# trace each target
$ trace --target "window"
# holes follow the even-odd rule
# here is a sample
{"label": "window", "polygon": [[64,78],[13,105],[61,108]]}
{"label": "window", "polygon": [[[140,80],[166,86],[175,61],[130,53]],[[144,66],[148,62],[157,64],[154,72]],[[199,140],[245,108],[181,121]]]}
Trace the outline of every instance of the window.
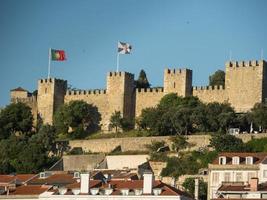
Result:
{"label": "window", "polygon": [[212,172],[212,182],[213,184],[217,184],[219,181],[219,173],[218,172],[214,172],[213,174]]}
{"label": "window", "polygon": [[230,176],[231,176],[230,172],[225,172],[224,175],[224,181],[226,182],[230,182]]}
{"label": "window", "polygon": [[242,182],[243,177],[242,176],[242,172],[237,172],[236,175],[236,182]]}
{"label": "window", "polygon": [[253,164],[253,157],[249,156],[250,157],[246,157],[246,164]]}
{"label": "window", "polygon": [[176,83],[174,81],[173,85],[175,89],[176,86]]}
{"label": "window", "polygon": [[267,170],[263,170],[263,177],[266,178],[267,178]]}
{"label": "window", "polygon": [[221,165],[225,165],[226,163],[226,157],[219,157],[219,164]]}
{"label": "window", "polygon": [[45,88],[45,95],[47,92],[47,88]]}
{"label": "window", "polygon": [[232,158],[232,164],[234,165],[238,165],[240,162],[240,158],[237,156],[236,156]]}

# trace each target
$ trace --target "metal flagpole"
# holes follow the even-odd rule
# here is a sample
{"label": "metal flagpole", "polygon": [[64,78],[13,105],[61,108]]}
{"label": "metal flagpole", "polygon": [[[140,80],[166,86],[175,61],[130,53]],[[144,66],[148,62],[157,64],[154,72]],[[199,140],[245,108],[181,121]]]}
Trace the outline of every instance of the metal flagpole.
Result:
{"label": "metal flagpole", "polygon": [[50,77],[50,71],[51,57],[51,48],[49,48],[49,55],[48,68],[48,80]]}
{"label": "metal flagpole", "polygon": [[232,51],[230,49],[229,54],[229,59],[231,62],[232,58]]}
{"label": "metal flagpole", "polygon": [[120,71],[119,70],[119,51],[117,54],[117,67],[116,72]]}
{"label": "metal flagpole", "polygon": [[261,60],[263,60],[263,49],[261,49]]}

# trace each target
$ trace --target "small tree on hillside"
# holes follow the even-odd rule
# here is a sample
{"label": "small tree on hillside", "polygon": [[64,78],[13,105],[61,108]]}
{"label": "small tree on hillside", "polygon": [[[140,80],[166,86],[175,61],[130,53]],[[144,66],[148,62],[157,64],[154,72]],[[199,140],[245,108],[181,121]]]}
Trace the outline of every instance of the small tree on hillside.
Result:
{"label": "small tree on hillside", "polygon": [[110,124],[111,128],[115,128],[115,132],[117,133],[120,127],[121,129],[122,127],[122,121],[123,119],[121,115],[120,111],[115,111],[112,115],[110,119]]}
{"label": "small tree on hillside", "polygon": [[187,141],[187,138],[181,135],[177,135],[177,136],[171,138],[172,144],[172,149],[176,151],[177,153],[181,152],[179,151],[186,148],[190,145],[189,144]]}

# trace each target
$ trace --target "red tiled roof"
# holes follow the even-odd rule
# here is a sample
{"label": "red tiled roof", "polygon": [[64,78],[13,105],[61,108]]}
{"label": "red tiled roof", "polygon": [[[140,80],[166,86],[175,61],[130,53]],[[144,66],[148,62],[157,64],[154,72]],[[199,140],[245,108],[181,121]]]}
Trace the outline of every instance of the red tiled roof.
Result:
{"label": "red tiled roof", "polygon": [[37,175],[35,174],[19,174],[15,175],[0,175],[0,183],[8,183],[12,182],[16,180],[21,182],[25,182],[31,179],[35,176]]}
{"label": "red tiled roof", "polygon": [[51,186],[47,186],[31,185],[25,185],[17,187],[15,191],[14,192],[10,192],[10,195],[38,195],[46,191],[50,188],[51,188]]}
{"label": "red tiled roof", "polygon": [[[99,187],[101,186],[101,180],[90,180],[89,185],[90,188]],[[66,185],[66,188],[70,189],[79,188],[80,188],[80,182],[75,182],[77,183],[74,183]]]}
{"label": "red tiled roof", "polygon": [[[113,191],[111,195],[120,195],[121,191],[119,190],[123,189],[127,189],[126,188],[130,190],[138,189],[142,189],[143,187],[143,180],[132,180],[128,181],[120,180],[111,180],[104,184],[102,184],[102,182],[98,180],[90,180],[90,188],[94,188],[96,187],[102,189],[111,187],[112,189],[113,187]],[[188,196],[188,194],[168,185],[157,180],[158,181],[154,181],[153,186],[153,188],[160,188],[162,189],[162,193],[159,195],[170,195],[174,196],[179,195],[183,195]],[[80,183],[74,183],[76,184],[71,184],[66,186],[66,188],[71,189],[76,188],[80,188]]]}
{"label": "red tiled roof", "polygon": [[112,176],[112,179],[123,179],[134,180],[138,180],[138,177],[136,173],[123,173],[119,174],[114,174],[116,175]]}
{"label": "red tiled roof", "polygon": [[45,184],[50,185],[64,185],[74,183],[78,181],[76,180],[78,179],[74,178],[73,174],[53,174],[45,178],[40,178],[39,176],[35,178],[30,181],[29,180],[29,184],[36,185],[41,185]]}
{"label": "red tiled roof", "polygon": [[18,91],[29,92],[21,87],[17,87],[19,88],[12,89],[11,91]]}
{"label": "red tiled roof", "polygon": [[257,164],[261,163],[264,159],[265,158],[267,157],[267,153],[256,153],[240,152],[223,152],[219,154],[215,160],[213,160],[212,164],[219,164],[219,157],[224,156],[227,158],[230,158],[230,159],[227,159],[226,165],[227,164],[232,164],[232,158],[236,156],[241,158],[240,160],[240,164],[245,164],[245,158],[250,156],[254,158],[254,163],[252,164]]}
{"label": "red tiled roof", "polygon": [[[245,185],[241,183],[237,184],[239,183],[223,183],[219,189],[217,190],[220,191],[226,191],[224,192],[231,191],[250,191],[250,185]],[[267,182],[261,184],[259,184],[258,187],[258,191],[267,191]]]}

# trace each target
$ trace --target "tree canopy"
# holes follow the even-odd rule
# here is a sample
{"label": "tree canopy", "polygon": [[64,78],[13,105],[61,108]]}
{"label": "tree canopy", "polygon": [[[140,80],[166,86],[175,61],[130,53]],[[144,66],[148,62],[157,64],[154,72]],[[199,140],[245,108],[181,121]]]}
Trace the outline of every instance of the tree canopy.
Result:
{"label": "tree canopy", "polygon": [[135,84],[136,88],[149,88],[150,86],[150,84],[147,78],[145,71],[142,69],[139,74],[139,76],[137,80],[136,79]]}
{"label": "tree canopy", "polygon": [[215,150],[219,152],[240,152],[248,150],[242,141],[242,140],[232,135],[226,134],[215,134],[210,140],[210,146],[214,147]]}
{"label": "tree canopy", "polygon": [[33,122],[33,118],[30,107],[23,103],[12,103],[3,109],[0,113],[0,139],[3,138],[8,138],[11,134],[20,133],[26,133],[31,131],[32,130]]}
{"label": "tree canopy", "polygon": [[54,123],[56,128],[56,132],[61,134],[72,133],[72,137],[77,138],[78,138],[82,137],[85,133],[86,132],[92,132],[99,129],[99,123],[101,119],[100,113],[98,111],[97,107],[96,107],[81,100],[77,100],[75,101],[70,101],[69,103],[62,105],[59,109],[55,114],[54,119]]}
{"label": "tree canopy", "polygon": [[217,70],[215,73],[210,76],[209,77],[209,85],[212,86],[219,85],[223,85],[224,87],[225,83],[225,72],[221,70]]}
{"label": "tree canopy", "polygon": [[259,129],[265,130],[267,127],[267,104],[265,103],[257,103],[253,108],[250,114],[253,122],[259,127],[261,128]]}
{"label": "tree canopy", "polygon": [[191,134],[195,132],[202,131],[208,132],[209,131],[215,131],[226,132],[229,127],[235,123],[235,119],[236,115],[232,107],[228,104],[223,104],[215,102],[214,103],[204,104],[200,102],[198,98],[192,96],[186,97],[180,97],[173,93],[164,96],[156,107],[146,108],[142,110],[138,124],[140,128],[149,131],[154,135],[177,135],[175,134],[184,135]]}

